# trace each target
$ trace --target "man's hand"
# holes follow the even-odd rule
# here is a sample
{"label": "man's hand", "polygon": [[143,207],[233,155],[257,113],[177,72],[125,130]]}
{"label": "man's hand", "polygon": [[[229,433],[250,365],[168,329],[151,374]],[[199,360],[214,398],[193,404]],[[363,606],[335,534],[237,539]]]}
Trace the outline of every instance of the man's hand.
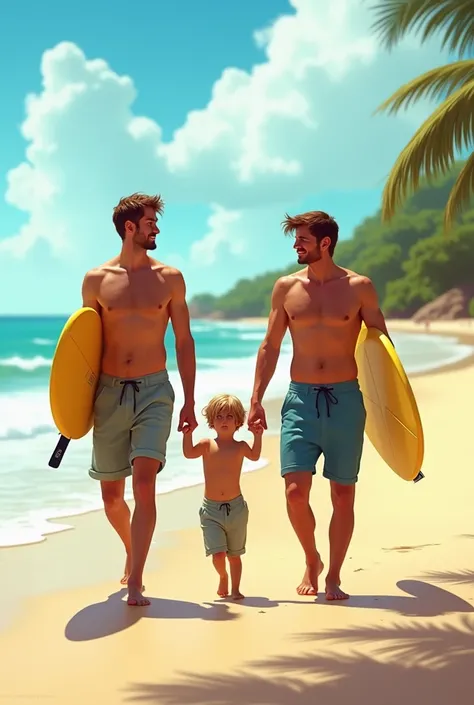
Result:
{"label": "man's hand", "polygon": [[262,421],[256,421],[258,422],[254,422],[249,428],[250,432],[255,436],[259,436],[263,434],[264,430],[264,428],[261,422]]}
{"label": "man's hand", "polygon": [[183,432],[185,433],[194,431],[198,425],[195,415],[194,408],[194,404],[185,403],[180,413],[179,420],[178,428],[178,432]]}
{"label": "man's hand", "polygon": [[265,412],[261,403],[259,402],[253,402],[251,405],[248,417],[248,427],[251,432],[253,432],[253,428],[257,426],[261,427],[262,431],[267,429],[267,424],[266,419]]}

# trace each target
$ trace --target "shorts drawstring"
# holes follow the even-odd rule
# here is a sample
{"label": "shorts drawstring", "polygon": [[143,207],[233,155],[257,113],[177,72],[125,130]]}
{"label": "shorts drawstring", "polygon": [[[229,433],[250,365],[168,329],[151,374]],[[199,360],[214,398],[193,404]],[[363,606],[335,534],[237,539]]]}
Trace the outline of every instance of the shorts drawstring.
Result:
{"label": "shorts drawstring", "polygon": [[140,392],[138,384],[142,383],[135,380],[124,380],[119,383],[122,385],[122,390],[119,403],[121,406],[124,396],[125,390],[127,386],[131,386],[134,392],[133,399],[133,405],[134,413],[136,410],[136,393]]}
{"label": "shorts drawstring", "polygon": [[320,418],[319,403],[319,397],[322,392],[326,402],[327,416],[330,417],[330,404],[338,404],[338,400],[333,393],[333,387],[319,386],[312,389],[317,392],[315,403],[316,408],[317,412],[317,417]]}
{"label": "shorts drawstring", "polygon": [[231,511],[230,503],[226,502],[220,504],[219,509],[220,510],[224,507],[226,511],[226,514],[228,517]]}

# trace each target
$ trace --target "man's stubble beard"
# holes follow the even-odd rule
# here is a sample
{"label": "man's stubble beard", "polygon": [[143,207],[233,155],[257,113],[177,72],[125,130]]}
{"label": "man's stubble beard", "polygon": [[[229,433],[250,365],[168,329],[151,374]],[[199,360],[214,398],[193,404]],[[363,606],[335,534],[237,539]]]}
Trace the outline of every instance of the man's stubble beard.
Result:
{"label": "man's stubble beard", "polygon": [[135,245],[146,251],[149,250],[155,250],[157,247],[156,239],[155,241],[150,241],[147,236],[144,237],[139,235],[140,239],[135,240]]}
{"label": "man's stubble beard", "polygon": [[316,253],[307,254],[302,256],[298,256],[298,264],[305,265],[310,265],[321,260],[322,256],[320,252],[314,252]]}

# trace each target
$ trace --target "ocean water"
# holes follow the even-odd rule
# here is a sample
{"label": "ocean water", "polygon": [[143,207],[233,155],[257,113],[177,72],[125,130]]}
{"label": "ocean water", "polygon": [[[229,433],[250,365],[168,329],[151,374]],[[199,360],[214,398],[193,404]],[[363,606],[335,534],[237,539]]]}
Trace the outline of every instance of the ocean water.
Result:
{"label": "ocean water", "polygon": [[[67,317],[0,317],[0,547],[43,541],[47,534],[69,528],[67,524],[47,521],[86,512],[101,507],[99,484],[88,476],[91,454],[91,434],[70,444],[59,469],[49,469],[48,461],[58,439],[49,408],[48,388],[50,368],[55,346]],[[196,413],[199,424],[195,438],[207,434],[208,430],[200,411],[212,395],[219,392],[237,393],[247,408],[252,385],[256,353],[265,331],[264,326],[230,322],[214,322],[194,320],[192,324],[197,356]],[[158,492],[168,492],[181,487],[197,484],[203,480],[200,460],[185,460],[181,452],[182,436],[176,431],[177,419],[183,400],[181,385],[176,364],[172,328],[167,331],[168,369],[176,393],[175,416],[169,443],[166,470],[159,476]],[[458,345],[455,338],[417,334],[395,334],[393,340],[408,373],[434,368],[460,359],[474,351],[470,346]],[[289,339],[285,338],[276,372],[265,398],[281,398],[287,390],[291,349]],[[257,463],[245,462],[244,471],[250,471],[264,465],[267,461],[263,457]],[[249,439],[251,435],[244,429],[239,432],[239,438]],[[269,431],[278,432],[275,424]],[[129,480],[127,490],[131,497]]]}

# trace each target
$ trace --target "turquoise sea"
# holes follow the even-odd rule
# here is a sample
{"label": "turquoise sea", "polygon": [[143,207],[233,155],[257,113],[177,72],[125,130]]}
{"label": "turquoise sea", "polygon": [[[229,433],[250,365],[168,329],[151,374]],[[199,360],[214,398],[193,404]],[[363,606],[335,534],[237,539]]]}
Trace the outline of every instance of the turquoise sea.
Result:
{"label": "turquoise sea", "polygon": [[[66,317],[0,317],[0,546],[4,546],[42,541],[46,534],[65,529],[67,525],[50,524],[47,520],[86,512],[101,506],[98,483],[88,477],[91,452],[91,434],[81,440],[71,442],[60,468],[56,470],[49,468],[48,461],[58,438],[49,410],[48,387],[51,361],[59,334],[66,321]],[[256,352],[265,331],[263,326],[238,323],[193,320],[192,325],[197,357],[196,412],[199,424],[195,437],[208,433],[199,411],[215,392],[237,393],[247,407],[252,384]],[[176,394],[175,417],[170,439],[166,471],[159,477],[158,492],[165,492],[202,482],[201,462],[185,460],[181,452],[181,435],[176,430],[177,418],[183,399],[175,358],[173,333],[170,328],[167,334],[168,366]],[[394,341],[408,373],[432,368],[461,359],[472,352],[472,347],[458,345],[455,338],[436,336],[395,334]],[[285,339],[276,373],[267,393],[267,398],[280,398],[285,394],[289,379],[290,349],[289,340]],[[264,458],[257,463],[247,463],[245,471],[260,467],[266,463]],[[248,434],[244,429],[240,437],[247,438]],[[269,432],[278,432],[276,425]]]}

